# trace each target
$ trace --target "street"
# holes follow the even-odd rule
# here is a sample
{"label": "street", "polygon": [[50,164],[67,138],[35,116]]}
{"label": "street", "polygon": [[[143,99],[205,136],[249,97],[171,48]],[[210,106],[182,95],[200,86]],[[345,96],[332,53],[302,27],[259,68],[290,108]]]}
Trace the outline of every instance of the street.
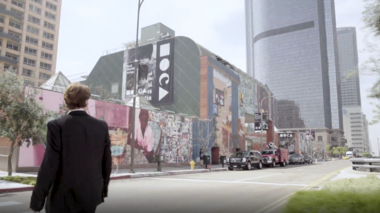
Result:
{"label": "street", "polygon": [[[98,207],[97,212],[107,213],[112,212],[163,212],[167,213],[188,212],[216,212],[239,212],[243,213],[247,212],[280,212],[285,202],[275,208],[269,207],[277,201],[333,172],[340,170],[349,166],[351,162],[342,160],[308,165],[288,165],[287,167],[265,168],[261,170],[255,169],[248,171],[241,170],[222,172],[203,173],[187,175],[179,175],[162,177],[115,180],[111,181],[108,198],[106,198],[105,203]],[[28,208],[31,192],[0,194],[0,212],[19,213],[31,212]]]}

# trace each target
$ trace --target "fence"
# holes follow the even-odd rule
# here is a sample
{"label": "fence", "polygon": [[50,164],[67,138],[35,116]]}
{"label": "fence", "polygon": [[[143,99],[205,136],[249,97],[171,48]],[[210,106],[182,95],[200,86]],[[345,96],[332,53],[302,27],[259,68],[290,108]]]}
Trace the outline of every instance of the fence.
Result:
{"label": "fence", "polygon": [[380,159],[372,158],[354,158],[349,160],[352,162],[352,166],[353,170],[357,170],[361,168],[363,168],[369,170],[369,172],[379,172],[380,170]]}

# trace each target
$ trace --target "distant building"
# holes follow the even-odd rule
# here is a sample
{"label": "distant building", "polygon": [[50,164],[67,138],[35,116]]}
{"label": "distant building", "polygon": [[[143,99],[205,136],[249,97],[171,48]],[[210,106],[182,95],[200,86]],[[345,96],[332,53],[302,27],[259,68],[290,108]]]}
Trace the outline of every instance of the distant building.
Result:
{"label": "distant building", "polygon": [[338,28],[337,31],[338,36],[339,68],[341,79],[342,106],[361,106],[360,86],[360,82],[358,70],[358,51],[357,46],[356,27],[346,27],[344,28]]}
{"label": "distant building", "polygon": [[366,117],[362,112],[361,106],[354,106],[348,107],[348,106],[343,108],[343,118],[345,130],[345,137],[347,141],[347,146],[357,153],[357,154],[368,153],[370,152],[369,147],[368,124],[368,120],[367,122]]}
{"label": "distant building", "polygon": [[56,66],[58,45],[61,11],[62,0],[10,0],[6,1],[1,1],[0,6],[0,73],[7,70],[12,71],[25,78],[25,84],[33,86],[39,86],[54,75],[56,70]]}
{"label": "distant building", "polygon": [[289,103],[293,102],[299,110],[299,119],[293,119],[294,123],[284,120],[276,125],[286,128],[314,128],[343,129],[342,121],[338,65],[334,0],[289,0],[285,1],[271,0],[246,0],[246,27],[247,49],[247,72],[269,87],[278,101],[281,100]]}

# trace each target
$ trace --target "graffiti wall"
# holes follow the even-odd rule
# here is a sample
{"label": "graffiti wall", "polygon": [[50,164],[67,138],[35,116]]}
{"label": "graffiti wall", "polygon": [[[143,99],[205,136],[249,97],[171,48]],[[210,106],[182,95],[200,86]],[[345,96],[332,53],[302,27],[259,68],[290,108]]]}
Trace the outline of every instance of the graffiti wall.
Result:
{"label": "graffiti wall", "polygon": [[[135,164],[155,163],[155,155],[160,155],[165,163],[177,163],[188,162],[192,160],[192,120],[190,119],[177,116],[169,115],[165,113],[151,112],[144,110],[136,109],[135,124]],[[108,124],[111,143],[112,158],[114,164],[120,164],[129,165],[131,154],[131,137],[132,117],[132,109],[126,106],[97,100],[90,99],[88,104],[87,111],[88,114],[98,119],[103,120]],[[44,90],[40,90],[37,98],[39,102],[45,109],[54,113],[49,121],[60,117],[67,114],[67,110],[63,98],[63,94],[56,92]],[[44,143],[39,145],[27,147],[21,146],[18,167],[37,167],[41,165],[45,149]]]}

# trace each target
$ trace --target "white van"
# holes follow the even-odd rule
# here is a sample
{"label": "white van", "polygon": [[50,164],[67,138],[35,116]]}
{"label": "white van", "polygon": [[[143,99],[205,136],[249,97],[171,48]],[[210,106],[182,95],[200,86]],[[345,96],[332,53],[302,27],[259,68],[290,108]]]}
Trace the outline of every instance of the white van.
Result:
{"label": "white van", "polygon": [[353,152],[351,151],[347,151],[346,154],[347,157],[352,158],[353,156]]}

